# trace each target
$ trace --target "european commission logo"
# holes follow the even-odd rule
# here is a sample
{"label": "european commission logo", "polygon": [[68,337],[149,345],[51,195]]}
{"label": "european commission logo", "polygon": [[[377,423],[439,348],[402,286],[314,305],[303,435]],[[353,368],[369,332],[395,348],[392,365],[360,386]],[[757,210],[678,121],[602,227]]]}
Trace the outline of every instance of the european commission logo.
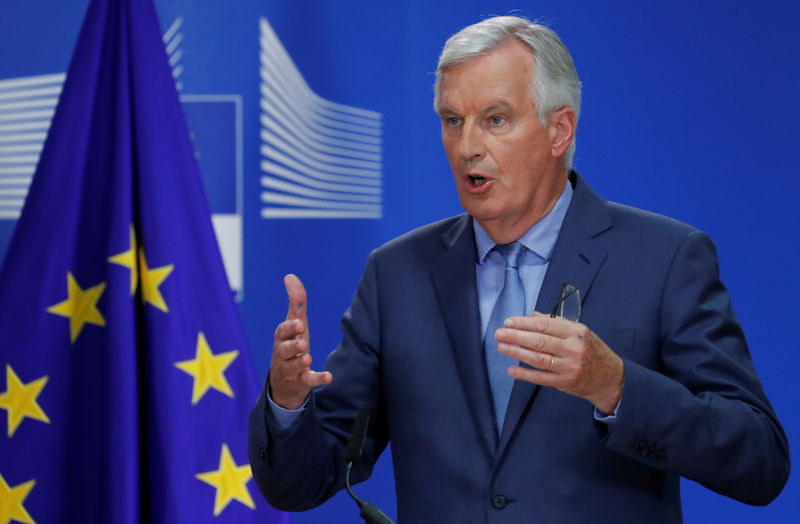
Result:
{"label": "european commission logo", "polygon": [[62,73],[0,80],[0,219],[15,219],[19,218],[57,103],[66,74]]}
{"label": "european commission logo", "polygon": [[[212,220],[230,284],[240,300],[243,296],[242,229],[243,192],[242,125],[242,100],[240,95],[217,95],[181,94],[180,98],[189,127],[212,210]],[[46,138],[65,79],[65,73],[0,79],[0,219],[15,220],[19,218]],[[183,17],[177,17],[163,34],[163,41],[177,90],[183,91]]]}
{"label": "european commission logo", "polygon": [[261,162],[262,218],[382,218],[382,115],[376,112],[340,104],[323,99],[310,89],[266,19],[262,17],[260,23]]}
{"label": "european commission logo", "polygon": [[[0,80],[0,219],[18,219],[20,214],[46,138],[65,79],[65,73],[49,74]],[[163,35],[163,39],[177,89],[181,91],[182,85],[180,78],[183,69],[180,63],[183,52],[180,46],[184,37],[180,29],[184,20],[178,16]]]}
{"label": "european commission logo", "polygon": [[[267,20],[259,18],[260,94],[247,109],[259,115],[258,137],[243,138],[244,105],[242,94],[186,94],[184,87],[184,18],[177,16],[164,32],[163,41],[191,135],[212,212],[212,218],[230,284],[239,299],[243,298],[243,247],[244,165],[257,169],[253,184],[257,183],[261,217],[265,219],[378,219],[382,217],[382,113],[341,104],[321,98],[308,85]],[[65,73],[0,79],[0,220],[15,220],[20,216],[65,79]],[[245,142],[253,144],[251,161],[244,163]]]}

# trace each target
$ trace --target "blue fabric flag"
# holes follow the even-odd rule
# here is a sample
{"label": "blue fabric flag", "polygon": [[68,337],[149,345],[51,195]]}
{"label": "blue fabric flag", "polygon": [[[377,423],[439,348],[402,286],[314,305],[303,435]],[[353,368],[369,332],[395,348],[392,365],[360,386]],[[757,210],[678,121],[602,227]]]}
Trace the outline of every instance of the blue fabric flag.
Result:
{"label": "blue fabric flag", "polygon": [[58,107],[0,277],[0,522],[164,523],[289,522],[288,516],[269,507],[256,490],[247,460],[247,417],[258,391],[250,356],[224,271],[192,147],[165,52],[152,0],[92,0],[77,42]]}

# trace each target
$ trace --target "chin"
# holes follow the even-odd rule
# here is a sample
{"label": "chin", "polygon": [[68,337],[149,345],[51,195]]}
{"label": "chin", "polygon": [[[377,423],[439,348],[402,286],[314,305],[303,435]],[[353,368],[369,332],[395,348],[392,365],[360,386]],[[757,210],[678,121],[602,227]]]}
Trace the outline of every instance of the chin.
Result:
{"label": "chin", "polygon": [[484,208],[477,206],[470,206],[468,207],[464,206],[465,211],[470,215],[477,221],[486,229],[485,225],[500,216],[500,214],[496,212],[492,212]]}

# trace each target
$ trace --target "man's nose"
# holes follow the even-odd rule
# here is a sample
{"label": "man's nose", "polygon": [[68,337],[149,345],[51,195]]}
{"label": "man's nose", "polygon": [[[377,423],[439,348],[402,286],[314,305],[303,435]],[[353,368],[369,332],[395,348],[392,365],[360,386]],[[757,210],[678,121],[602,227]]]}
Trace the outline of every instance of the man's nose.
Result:
{"label": "man's nose", "polygon": [[463,159],[468,161],[482,158],[485,154],[485,144],[483,135],[479,126],[472,122],[465,122],[462,131],[459,142],[459,151]]}

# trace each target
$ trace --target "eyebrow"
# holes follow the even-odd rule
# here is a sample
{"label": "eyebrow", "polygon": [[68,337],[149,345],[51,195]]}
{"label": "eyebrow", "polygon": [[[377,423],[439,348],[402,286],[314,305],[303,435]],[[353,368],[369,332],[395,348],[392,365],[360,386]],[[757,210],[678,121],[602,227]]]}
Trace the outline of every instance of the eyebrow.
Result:
{"label": "eyebrow", "polygon": [[446,115],[451,116],[462,116],[456,111],[451,108],[444,106],[440,106],[438,109],[438,113],[441,117]]}
{"label": "eyebrow", "polygon": [[[510,111],[514,108],[508,103],[502,100],[493,102],[479,111],[480,114],[485,114],[497,111]],[[438,114],[441,116],[456,116],[461,117],[463,115],[451,108],[444,106],[439,108]]]}
{"label": "eyebrow", "polygon": [[508,111],[512,110],[512,106],[504,101],[496,101],[487,106],[480,111],[483,114],[492,112],[500,110],[504,111]]}

